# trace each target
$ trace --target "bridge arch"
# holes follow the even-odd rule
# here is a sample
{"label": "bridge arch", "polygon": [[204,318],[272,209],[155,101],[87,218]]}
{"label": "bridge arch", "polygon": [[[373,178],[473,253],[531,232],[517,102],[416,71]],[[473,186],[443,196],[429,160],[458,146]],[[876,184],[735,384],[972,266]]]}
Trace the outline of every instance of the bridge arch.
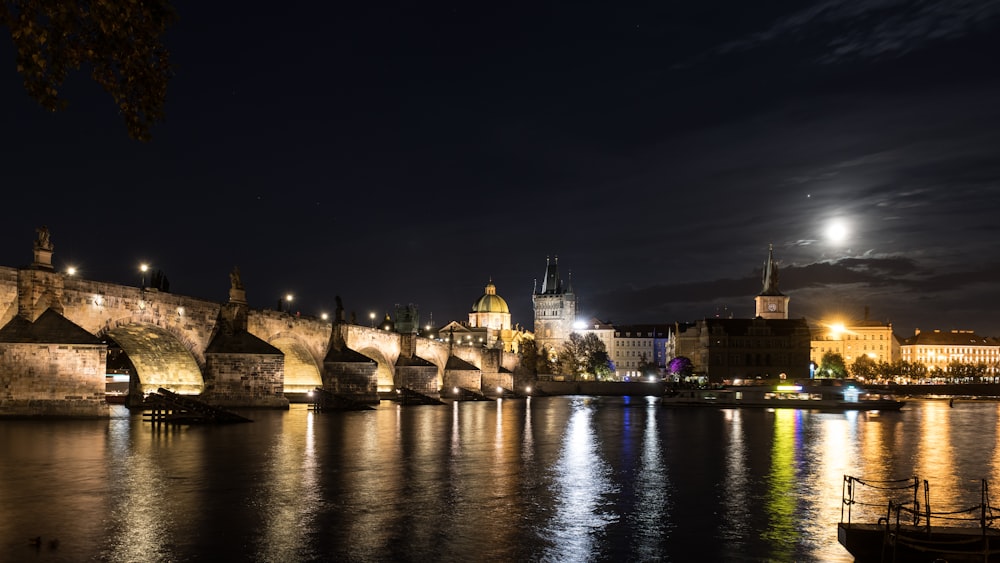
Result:
{"label": "bridge arch", "polygon": [[375,361],[377,365],[376,371],[378,392],[383,393],[395,391],[394,374],[394,362],[390,361],[377,346],[372,345],[356,351]]}
{"label": "bridge arch", "polygon": [[321,371],[308,347],[294,337],[280,333],[269,340],[269,344],[279,349],[284,355],[284,393],[304,393],[323,386]]}
{"label": "bridge arch", "polygon": [[117,343],[128,357],[135,369],[136,382],[140,391],[145,395],[155,391],[161,387],[179,394],[200,394],[204,391],[203,365],[198,362],[194,346],[180,335],[174,333],[166,328],[149,324],[122,321],[114,326],[107,326],[98,333],[98,337],[107,337]]}

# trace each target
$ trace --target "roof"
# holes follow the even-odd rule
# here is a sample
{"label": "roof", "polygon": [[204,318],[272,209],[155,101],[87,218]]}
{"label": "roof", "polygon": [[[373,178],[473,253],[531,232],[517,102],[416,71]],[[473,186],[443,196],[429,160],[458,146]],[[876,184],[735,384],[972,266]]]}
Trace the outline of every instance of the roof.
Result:
{"label": "roof", "polygon": [[447,370],[477,371],[481,369],[462,359],[455,356],[450,356],[447,361],[445,368]]}
{"label": "roof", "polygon": [[901,343],[905,346],[918,345],[934,345],[939,346],[943,345],[958,346],[1000,346],[1000,339],[992,337],[987,337],[976,335],[972,330],[954,330],[946,332],[936,330],[929,332],[920,332],[906,339]]}
{"label": "roof", "polygon": [[750,319],[721,319],[711,318],[703,320],[708,330],[721,329],[727,336],[765,336],[761,334],[756,334],[753,329],[765,329],[768,335],[779,336],[796,334],[804,332],[805,336],[812,334],[805,319],[764,319],[760,318]]}
{"label": "roof", "polygon": [[673,325],[659,324],[635,324],[631,325],[614,325],[617,337],[631,338],[648,337],[655,336],[661,338],[667,338],[674,329]]}
{"label": "roof", "polygon": [[56,344],[103,345],[103,341],[50,308],[44,311],[34,322],[29,321],[23,317],[16,316],[0,330],[0,342],[9,343],[37,343]]}
{"label": "roof", "polygon": [[248,354],[283,355],[282,351],[263,340],[245,331],[228,334],[220,330],[205,350],[205,354]]}
{"label": "roof", "polygon": [[471,313],[497,313],[510,314],[509,308],[507,303],[503,298],[496,294],[496,289],[491,280],[486,286],[484,294],[473,304]]}
{"label": "roof", "polygon": [[375,360],[345,346],[341,349],[331,347],[324,360],[324,363],[329,362],[352,363],[374,363]]}

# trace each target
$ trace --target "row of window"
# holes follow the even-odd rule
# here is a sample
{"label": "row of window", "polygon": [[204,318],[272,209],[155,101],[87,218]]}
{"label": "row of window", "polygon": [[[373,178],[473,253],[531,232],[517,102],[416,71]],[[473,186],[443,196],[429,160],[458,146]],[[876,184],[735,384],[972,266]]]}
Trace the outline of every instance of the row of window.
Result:
{"label": "row of window", "polygon": [[[859,335],[844,334],[835,336],[831,335],[825,335],[818,339],[827,341],[834,340],[838,341],[855,340],[869,340],[869,336],[872,336],[871,340],[876,340],[875,335],[869,335],[867,334]],[[877,340],[886,340],[886,334],[878,334]]]}

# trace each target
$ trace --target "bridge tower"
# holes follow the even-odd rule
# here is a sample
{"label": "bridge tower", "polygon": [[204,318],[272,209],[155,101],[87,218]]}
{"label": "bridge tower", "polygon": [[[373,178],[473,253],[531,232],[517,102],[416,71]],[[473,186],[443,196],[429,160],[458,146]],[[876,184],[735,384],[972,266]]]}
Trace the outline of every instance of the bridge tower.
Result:
{"label": "bridge tower", "polygon": [[576,296],[573,291],[571,281],[564,285],[558,271],[558,256],[552,261],[546,258],[546,270],[540,290],[536,286],[533,290],[532,300],[534,311],[534,333],[539,349],[546,349],[549,355],[554,354],[559,345],[566,341],[573,330],[576,314]]}

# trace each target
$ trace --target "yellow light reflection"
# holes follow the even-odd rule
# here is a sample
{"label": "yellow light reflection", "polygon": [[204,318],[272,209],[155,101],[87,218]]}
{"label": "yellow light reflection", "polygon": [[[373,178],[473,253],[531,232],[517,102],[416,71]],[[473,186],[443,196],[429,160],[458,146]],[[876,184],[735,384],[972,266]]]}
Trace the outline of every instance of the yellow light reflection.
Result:
{"label": "yellow light reflection", "polygon": [[773,546],[772,559],[780,561],[790,560],[799,536],[795,526],[795,514],[797,506],[797,493],[799,484],[795,472],[796,466],[795,462],[800,421],[803,412],[796,409],[774,409],[774,435],[771,451],[771,468],[767,477],[767,497],[765,505],[768,521],[768,530],[761,535]]}

